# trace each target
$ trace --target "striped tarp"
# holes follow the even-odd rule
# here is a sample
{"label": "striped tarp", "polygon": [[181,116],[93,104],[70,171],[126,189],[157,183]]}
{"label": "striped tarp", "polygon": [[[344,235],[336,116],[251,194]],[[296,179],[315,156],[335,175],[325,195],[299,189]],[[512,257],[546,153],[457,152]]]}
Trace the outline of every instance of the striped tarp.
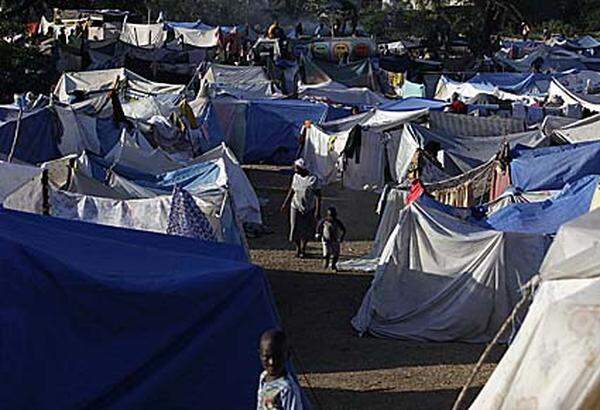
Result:
{"label": "striped tarp", "polygon": [[479,117],[441,112],[430,112],[430,128],[434,132],[448,136],[476,136],[480,137],[513,134],[524,132],[526,129],[525,122],[521,119],[490,117]]}

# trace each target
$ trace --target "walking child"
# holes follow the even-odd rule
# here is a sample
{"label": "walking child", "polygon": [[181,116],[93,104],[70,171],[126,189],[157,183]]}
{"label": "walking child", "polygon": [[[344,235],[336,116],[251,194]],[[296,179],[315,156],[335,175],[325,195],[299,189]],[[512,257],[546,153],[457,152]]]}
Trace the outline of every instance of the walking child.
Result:
{"label": "walking child", "polygon": [[339,259],[341,246],[340,245],[343,241],[346,234],[346,229],[342,222],[337,218],[337,211],[335,207],[330,207],[327,211],[326,217],[319,222],[317,229],[317,239],[321,239],[323,247],[324,263],[324,268],[328,268],[331,259],[331,268],[333,271],[337,271],[337,263]]}

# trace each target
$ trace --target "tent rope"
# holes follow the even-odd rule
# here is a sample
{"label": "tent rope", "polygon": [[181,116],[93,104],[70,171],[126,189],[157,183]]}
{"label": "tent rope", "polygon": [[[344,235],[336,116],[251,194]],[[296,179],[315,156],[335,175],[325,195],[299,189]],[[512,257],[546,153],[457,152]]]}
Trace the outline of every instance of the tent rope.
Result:
{"label": "tent rope", "polygon": [[490,343],[486,347],[471,373],[467,381],[458,396],[451,410],[458,410],[465,399],[467,391],[487,358],[493,347],[498,341],[510,323],[514,321],[518,312],[523,305],[528,301],[529,297],[533,292],[534,287],[539,277],[537,275],[532,278],[523,286],[524,290],[522,297],[515,306],[510,314],[504,322]]}

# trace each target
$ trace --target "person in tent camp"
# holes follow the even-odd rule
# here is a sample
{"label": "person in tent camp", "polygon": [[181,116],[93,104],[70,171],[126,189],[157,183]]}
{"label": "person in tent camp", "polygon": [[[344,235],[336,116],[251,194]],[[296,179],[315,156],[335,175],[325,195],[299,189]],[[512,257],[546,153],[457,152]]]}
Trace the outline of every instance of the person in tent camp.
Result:
{"label": "person in tent camp", "polygon": [[315,233],[316,223],[320,216],[321,206],[321,195],[320,184],[318,178],[310,173],[303,158],[298,158],[294,164],[294,173],[289,190],[280,210],[284,213],[289,206],[290,210],[290,231],[289,240],[296,245],[297,252],[296,256],[302,258],[306,257],[306,247],[308,242],[313,239]]}
{"label": "person in tent camp", "polygon": [[319,23],[316,29],[315,28],[314,36],[318,38],[320,38],[324,36],[325,34],[325,26],[323,22],[319,22]]}
{"label": "person in tent camp", "polygon": [[468,112],[467,106],[459,99],[459,97],[458,93],[454,93],[452,96],[452,100],[450,105],[447,110],[447,112],[448,112],[456,114],[467,114]]}
{"label": "person in tent camp", "polygon": [[323,247],[324,267],[327,270],[331,259],[331,268],[333,271],[337,271],[337,262],[338,262],[341,250],[341,244],[344,240],[346,233],[346,229],[343,223],[338,219],[336,207],[328,208],[326,217],[319,222],[317,229],[317,239],[321,239]]}
{"label": "person in tent camp", "polygon": [[260,340],[260,359],[264,370],[260,376],[257,398],[257,410],[302,410],[303,406],[300,387],[297,383],[287,372],[286,365],[289,355],[286,337],[282,330],[272,329],[263,333]]}
{"label": "person in tent camp", "polygon": [[279,23],[276,19],[268,29],[267,32],[267,38],[272,39],[277,39],[279,36]]}
{"label": "person in tent camp", "polygon": [[521,24],[521,32],[523,40],[523,41],[527,41],[529,37],[531,30],[528,24],[524,21]]}

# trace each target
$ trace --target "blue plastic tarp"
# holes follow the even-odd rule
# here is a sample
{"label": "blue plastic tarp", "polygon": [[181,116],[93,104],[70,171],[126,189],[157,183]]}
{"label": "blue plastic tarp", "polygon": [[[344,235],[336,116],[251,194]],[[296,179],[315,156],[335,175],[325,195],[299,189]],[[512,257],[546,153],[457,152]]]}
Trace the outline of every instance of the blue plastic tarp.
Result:
{"label": "blue plastic tarp", "polygon": [[447,102],[439,100],[422,98],[412,97],[410,98],[402,99],[397,101],[393,101],[385,104],[379,107],[381,110],[390,111],[414,111],[426,109],[432,110],[439,111],[443,110],[448,104]]}
{"label": "blue plastic tarp", "polygon": [[0,407],[8,409],[29,408],[45,409],[90,408],[130,409],[135,408],[172,408],[183,409],[216,408],[246,409],[255,407],[257,383],[261,368],[257,352],[258,339],[263,331],[279,324],[264,272],[258,267],[237,261],[205,256],[208,251],[223,249],[225,245],[208,244],[192,239],[163,236],[160,241],[149,239],[153,234],[98,226],[0,210],[0,339],[2,343],[0,366]]}
{"label": "blue plastic tarp", "polygon": [[523,191],[556,190],[562,189],[568,183],[572,183],[588,175],[600,175],[600,142],[585,143],[527,150],[518,150],[513,154],[514,158],[511,162],[511,179],[514,186]]}
{"label": "blue plastic tarp", "polygon": [[468,81],[468,83],[477,84],[489,84],[497,87],[507,92],[510,92],[518,94],[528,93],[534,87],[543,83],[545,87],[537,87],[546,89],[537,91],[546,92],[550,81],[553,77],[552,75],[533,73],[478,73]]}
{"label": "blue plastic tarp", "polygon": [[576,182],[568,185],[557,196],[541,202],[513,204],[509,205],[490,216],[484,224],[494,230],[513,232],[547,234],[555,234],[562,225],[590,211],[590,205],[600,180],[600,176],[587,176]]}
{"label": "blue plastic tarp", "polygon": [[220,166],[214,161],[203,162],[191,165],[171,171],[155,175],[144,173],[121,164],[114,164],[100,157],[90,153],[86,154],[93,178],[99,181],[105,181],[107,177],[109,168],[121,176],[136,184],[152,190],[168,194],[173,191],[173,188],[177,185],[193,194],[200,190],[205,191],[206,186],[216,185],[221,172]]}
{"label": "blue plastic tarp", "polygon": [[[59,150],[58,144],[62,133],[62,127],[60,121],[55,115],[51,108],[43,108],[36,111],[23,114],[19,129],[19,135],[14,154],[14,158],[28,163],[34,164],[59,158],[62,156]],[[16,118],[0,124],[0,152],[5,155],[8,155],[12,147],[18,122]]]}
{"label": "blue plastic tarp", "polygon": [[327,104],[315,103],[296,100],[254,100],[247,102],[246,119],[246,130],[244,162],[249,163],[289,164],[294,160],[298,149],[298,138],[300,130],[305,120],[309,120],[316,124],[324,121],[327,116]]}

